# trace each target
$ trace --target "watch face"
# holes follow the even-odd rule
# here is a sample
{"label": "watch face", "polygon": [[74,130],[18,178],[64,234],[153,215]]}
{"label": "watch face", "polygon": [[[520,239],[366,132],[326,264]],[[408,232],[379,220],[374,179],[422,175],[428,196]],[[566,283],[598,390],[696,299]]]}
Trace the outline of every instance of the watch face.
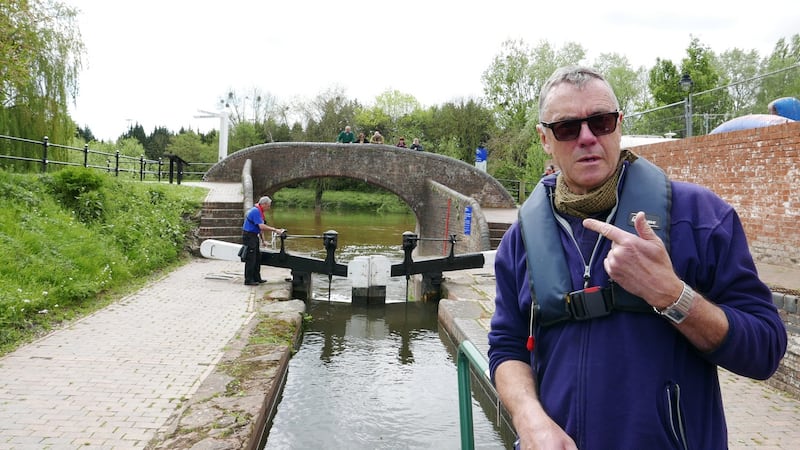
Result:
{"label": "watch face", "polygon": [[675,308],[674,308],[664,312],[664,316],[665,315],[671,320],[676,323],[680,323],[685,319],[686,315],[682,312]]}

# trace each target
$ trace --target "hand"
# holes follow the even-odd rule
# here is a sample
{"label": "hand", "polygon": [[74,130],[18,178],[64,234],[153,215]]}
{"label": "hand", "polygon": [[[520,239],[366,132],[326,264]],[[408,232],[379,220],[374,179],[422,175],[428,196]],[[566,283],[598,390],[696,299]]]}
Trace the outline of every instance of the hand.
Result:
{"label": "hand", "polygon": [[611,241],[611,247],[604,261],[604,268],[613,281],[632,294],[641,297],[651,305],[659,309],[669,306],[680,296],[683,286],[682,282],[675,273],[666,247],[647,222],[644,212],[638,212],[633,220],[637,236],[610,224],[593,219],[585,219],[583,223],[584,227],[599,233]]}
{"label": "hand", "polygon": [[577,446],[570,436],[565,433],[557,424],[549,419],[544,423],[540,423],[532,430],[525,430],[519,434],[519,450],[525,450],[549,449],[564,450],[577,450]]}

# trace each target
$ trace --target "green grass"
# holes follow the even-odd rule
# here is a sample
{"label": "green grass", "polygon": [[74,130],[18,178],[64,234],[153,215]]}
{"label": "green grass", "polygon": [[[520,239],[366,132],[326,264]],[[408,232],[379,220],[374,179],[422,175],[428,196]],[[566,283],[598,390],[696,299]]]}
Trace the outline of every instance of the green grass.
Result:
{"label": "green grass", "polygon": [[70,168],[51,174],[17,174],[0,171],[0,307],[0,354],[4,354],[63,323],[97,309],[141,285],[161,270],[173,267],[185,259],[188,232],[196,227],[206,190],[201,188],[123,180],[89,169]]}
{"label": "green grass", "polygon": [[[325,210],[345,210],[366,211],[380,213],[411,213],[410,208],[397,195],[387,192],[370,193],[368,192],[324,190],[321,208]],[[280,190],[274,194],[274,200],[280,207],[293,208],[315,208],[315,194],[314,189],[298,188]]]}
{"label": "green grass", "polygon": [[[165,270],[170,270],[188,260],[189,236],[198,226],[205,189],[175,184],[140,182],[89,169],[71,167],[53,173],[43,174],[23,174],[0,171],[0,355],[5,354],[65,323],[97,310],[142,286]],[[324,191],[322,208],[328,210],[344,209],[378,212],[411,212],[395,194],[345,191]],[[284,207],[314,208],[314,189],[282,189],[276,193],[275,200]]]}

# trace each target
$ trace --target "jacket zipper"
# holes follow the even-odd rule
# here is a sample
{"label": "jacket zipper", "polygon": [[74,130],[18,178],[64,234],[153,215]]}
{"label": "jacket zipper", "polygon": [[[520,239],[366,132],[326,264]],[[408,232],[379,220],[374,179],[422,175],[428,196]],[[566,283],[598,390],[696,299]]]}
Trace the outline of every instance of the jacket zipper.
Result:
{"label": "jacket zipper", "polygon": [[676,383],[669,383],[665,389],[666,399],[669,431],[673,438],[681,449],[688,450],[688,447],[684,425],[684,420],[680,402],[680,386]]}

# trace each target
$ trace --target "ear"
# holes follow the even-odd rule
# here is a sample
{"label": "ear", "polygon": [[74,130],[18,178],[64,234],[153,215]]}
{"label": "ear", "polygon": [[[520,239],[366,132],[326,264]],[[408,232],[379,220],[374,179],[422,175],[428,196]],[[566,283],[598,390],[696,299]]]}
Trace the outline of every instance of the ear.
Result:
{"label": "ear", "polygon": [[552,150],[550,147],[550,142],[545,132],[544,128],[541,124],[537,124],[536,127],[538,135],[539,135],[540,141],[544,150],[547,154],[552,155]]}

